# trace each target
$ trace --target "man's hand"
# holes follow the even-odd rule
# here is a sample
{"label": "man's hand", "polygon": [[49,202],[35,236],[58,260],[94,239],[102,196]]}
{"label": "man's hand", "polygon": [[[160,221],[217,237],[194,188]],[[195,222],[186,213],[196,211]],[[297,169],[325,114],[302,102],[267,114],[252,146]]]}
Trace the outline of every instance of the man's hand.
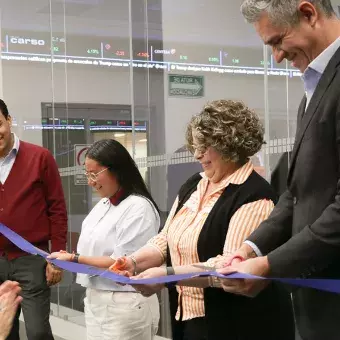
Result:
{"label": "man's hand", "polygon": [[0,285],[0,297],[5,294],[9,292],[14,292],[18,295],[21,291],[21,289],[18,282],[10,281],[6,281]]}
{"label": "man's hand", "polygon": [[[227,292],[231,293],[238,294],[250,297],[254,297],[268,285],[269,281],[256,279],[252,280],[239,279],[220,279],[221,284],[223,289]],[[223,268],[218,270],[219,273],[224,274],[229,274],[235,272],[250,274],[252,275],[266,277],[269,272],[269,265],[267,257],[256,257],[258,258],[249,259],[243,262],[235,263],[231,266]]]}
{"label": "man's hand", "polygon": [[47,284],[48,286],[52,286],[58,284],[62,279],[63,275],[63,271],[59,268],[48,262],[46,268],[46,278]]}
{"label": "man's hand", "polygon": [[0,286],[0,340],[5,340],[10,332],[17,309],[22,300],[22,297],[18,296],[21,290],[17,282],[7,281]]}
{"label": "man's hand", "polygon": [[[158,292],[164,288],[166,286],[163,284],[151,284],[149,285],[132,285],[136,290],[136,291],[140,292],[143,296],[148,297]],[[154,278],[167,275],[166,268],[164,267],[154,267],[156,268],[151,268],[139,274],[138,276],[132,277],[132,279],[145,279]]]}

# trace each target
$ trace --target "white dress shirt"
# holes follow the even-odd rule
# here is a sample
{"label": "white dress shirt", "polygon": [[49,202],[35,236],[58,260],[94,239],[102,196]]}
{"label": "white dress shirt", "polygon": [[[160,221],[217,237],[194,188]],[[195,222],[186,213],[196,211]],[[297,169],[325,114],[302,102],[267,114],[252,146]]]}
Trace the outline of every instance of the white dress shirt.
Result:
{"label": "white dress shirt", "polygon": [[305,89],[305,93],[307,98],[306,108],[307,108],[324,71],[332,58],[336,52],[340,47],[340,37],[330,45],[316,58],[309,64],[302,77],[304,84]]}
{"label": "white dress shirt", "polygon": [[[82,229],[78,243],[77,250],[80,255],[87,256],[110,256],[114,258],[131,254],[146,244],[148,240],[157,234],[160,226],[160,220],[159,215],[154,206],[150,201],[143,197],[135,195],[130,195],[116,206],[112,204],[109,199],[104,198],[99,201],[84,220],[82,225]],[[77,282],[85,287],[103,290],[118,291],[135,291],[131,286],[121,286],[108,279],[97,277],[93,277],[83,274],[77,274]]]}
{"label": "white dress shirt", "polygon": [[2,158],[0,158],[0,181],[3,185],[4,184],[12,168],[15,161],[18,150],[19,150],[20,142],[19,138],[13,133],[14,141],[13,147],[12,148],[8,155]]}

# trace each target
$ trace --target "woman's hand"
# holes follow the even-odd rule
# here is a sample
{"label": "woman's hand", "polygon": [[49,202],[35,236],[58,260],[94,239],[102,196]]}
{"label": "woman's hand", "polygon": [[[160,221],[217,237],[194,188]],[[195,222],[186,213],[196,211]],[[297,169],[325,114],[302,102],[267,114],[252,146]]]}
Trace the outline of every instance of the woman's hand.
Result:
{"label": "woman's hand", "polygon": [[[131,278],[133,279],[144,279],[155,278],[168,275],[167,274],[166,269],[165,267],[157,267],[153,268],[150,268],[145,271],[134,277]],[[143,296],[148,297],[158,292],[164,288],[166,286],[163,284],[152,284],[150,285],[132,285],[136,290],[136,291],[140,292]]]}
{"label": "woman's hand", "polygon": [[47,258],[48,259],[55,259],[64,261],[68,261],[71,262],[74,256],[74,254],[66,252],[67,251],[60,251],[58,252],[54,252],[50,254]]}
{"label": "woman's hand", "polygon": [[118,274],[128,277],[130,277],[134,275],[135,267],[133,262],[131,258],[129,257],[124,256],[116,259],[114,264],[109,267],[109,271]]}
{"label": "woman's hand", "polygon": [[217,269],[221,269],[227,267],[236,265],[241,262],[244,261],[244,258],[243,258],[237,254],[230,254],[232,255],[227,255],[219,256],[215,264],[215,268]]}
{"label": "woman's hand", "polygon": [[18,284],[19,283],[7,281],[0,286],[0,339],[2,340],[6,339],[11,330],[14,318],[16,314],[17,309],[23,298],[18,295],[21,290]]}

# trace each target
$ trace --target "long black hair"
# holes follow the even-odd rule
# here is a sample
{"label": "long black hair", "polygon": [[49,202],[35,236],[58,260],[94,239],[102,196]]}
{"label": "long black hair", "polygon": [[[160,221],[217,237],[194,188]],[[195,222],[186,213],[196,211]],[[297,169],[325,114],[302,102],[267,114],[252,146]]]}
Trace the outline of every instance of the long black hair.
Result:
{"label": "long black hair", "polygon": [[101,165],[108,168],[108,169],[117,179],[120,186],[124,191],[124,197],[133,194],[145,197],[151,202],[159,213],[159,209],[148,190],[136,164],[124,146],[117,141],[112,139],[103,139],[94,143],[87,151],[86,156],[87,157],[97,162]]}

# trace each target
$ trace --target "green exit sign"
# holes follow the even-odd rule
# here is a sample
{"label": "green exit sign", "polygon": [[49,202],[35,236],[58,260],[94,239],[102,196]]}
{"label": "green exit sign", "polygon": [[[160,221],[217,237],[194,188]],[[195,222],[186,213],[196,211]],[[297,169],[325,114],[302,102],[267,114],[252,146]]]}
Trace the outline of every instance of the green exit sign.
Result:
{"label": "green exit sign", "polygon": [[184,75],[169,75],[168,78],[169,84],[168,82],[169,90],[169,96],[173,97],[194,98],[204,97],[204,76]]}

